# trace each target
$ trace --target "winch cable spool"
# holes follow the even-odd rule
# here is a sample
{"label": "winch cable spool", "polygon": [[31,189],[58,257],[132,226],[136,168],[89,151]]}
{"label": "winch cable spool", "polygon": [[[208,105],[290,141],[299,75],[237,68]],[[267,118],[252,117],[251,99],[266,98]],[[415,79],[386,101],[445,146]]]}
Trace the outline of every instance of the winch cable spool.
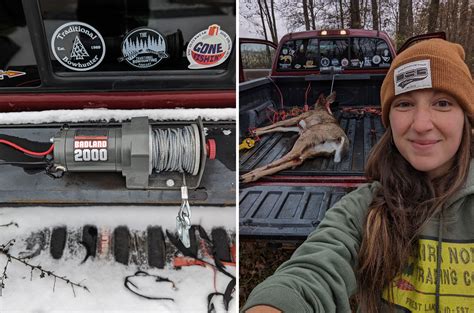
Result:
{"label": "winch cable spool", "polygon": [[153,169],[158,173],[165,171],[177,171],[181,173],[185,172],[193,175],[197,175],[199,169],[200,159],[200,144],[199,131],[197,125],[193,124],[190,126],[186,126],[182,128],[155,129],[152,139],[152,161]]}

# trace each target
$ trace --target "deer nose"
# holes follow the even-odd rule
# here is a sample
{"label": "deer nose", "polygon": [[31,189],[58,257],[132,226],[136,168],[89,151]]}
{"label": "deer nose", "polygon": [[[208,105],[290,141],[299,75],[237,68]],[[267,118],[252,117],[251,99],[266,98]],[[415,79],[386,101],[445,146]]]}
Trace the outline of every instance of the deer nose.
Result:
{"label": "deer nose", "polygon": [[417,132],[425,132],[430,130],[434,127],[433,123],[432,114],[429,108],[425,108],[420,106],[417,106],[414,111],[413,114],[413,119],[411,127]]}

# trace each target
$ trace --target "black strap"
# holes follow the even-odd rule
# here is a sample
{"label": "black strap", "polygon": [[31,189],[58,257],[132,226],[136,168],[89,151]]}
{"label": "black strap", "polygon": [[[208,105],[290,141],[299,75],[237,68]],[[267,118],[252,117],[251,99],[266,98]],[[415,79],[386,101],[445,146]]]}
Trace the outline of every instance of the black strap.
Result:
{"label": "black strap", "polygon": [[212,301],[212,299],[216,296],[223,296],[223,294],[218,292],[215,292],[208,295],[208,313],[214,313],[216,312],[214,304]]}
{"label": "black strap", "polygon": [[236,285],[236,280],[235,278],[231,280],[227,286],[225,291],[223,295],[225,308],[227,311],[229,308],[229,304],[232,299],[232,294]]}
{"label": "black strap", "polygon": [[[232,299],[232,294],[236,284],[236,278],[225,270],[225,266],[216,258],[215,253],[215,249],[213,244],[203,227],[199,225],[194,225],[191,227],[191,231],[198,230],[201,238],[203,239],[212,247],[213,257],[215,264],[212,264],[202,259],[198,258],[198,256],[188,248],[185,247],[179,239],[178,237],[171,233],[167,230],[166,232],[169,239],[174,246],[182,253],[186,256],[191,257],[199,261],[209,265],[217,269],[218,271],[231,278],[230,282],[227,286],[224,294],[220,293],[211,293],[208,297],[208,313],[213,311],[209,311],[210,299],[217,294],[223,295],[224,299],[224,305],[226,310],[228,310],[229,304]],[[213,304],[211,308],[214,308]]]}
{"label": "black strap", "polygon": [[172,284],[173,288],[176,288],[175,283],[167,278],[162,277],[157,275],[151,275],[146,272],[142,271],[137,271],[134,275],[130,275],[125,278],[124,283],[125,288],[127,289],[136,295],[143,298],[151,300],[169,300],[174,302],[174,298],[158,297],[150,297],[139,293],[134,290],[133,290],[129,287],[132,286],[136,288],[136,289],[140,289],[132,282],[130,280],[131,277],[144,276],[149,276],[154,277],[156,278],[155,282],[169,282]]}

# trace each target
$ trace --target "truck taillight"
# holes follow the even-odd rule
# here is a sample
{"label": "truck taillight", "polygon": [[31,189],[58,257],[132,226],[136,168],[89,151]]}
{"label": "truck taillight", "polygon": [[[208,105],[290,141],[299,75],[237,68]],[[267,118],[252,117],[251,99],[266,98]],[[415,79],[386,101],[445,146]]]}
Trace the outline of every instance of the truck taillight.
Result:
{"label": "truck taillight", "polygon": [[327,31],[326,30],[322,30],[324,31],[321,31],[321,35],[323,36],[327,35]]}
{"label": "truck taillight", "polygon": [[340,35],[346,35],[347,34],[346,30],[341,30],[340,33]]}

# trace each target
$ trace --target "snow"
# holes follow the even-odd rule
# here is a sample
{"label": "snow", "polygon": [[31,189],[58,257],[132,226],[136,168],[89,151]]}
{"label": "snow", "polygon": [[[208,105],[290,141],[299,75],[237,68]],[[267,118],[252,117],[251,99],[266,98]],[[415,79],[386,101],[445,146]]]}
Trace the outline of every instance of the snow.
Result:
{"label": "snow", "polygon": [[96,121],[108,122],[113,121],[120,122],[131,119],[133,117],[147,116],[150,119],[158,121],[168,120],[192,121],[196,120],[199,116],[205,121],[236,120],[236,110],[233,108],[225,108],[223,109],[154,109],[132,110],[87,109],[79,110],[53,110],[29,112],[18,112],[0,113],[0,124],[30,124],[53,123]]}
{"label": "snow", "polygon": [[[74,287],[75,296],[70,286],[61,281],[57,280],[53,291],[54,280],[48,277],[40,278],[38,272],[34,273],[31,280],[29,269],[15,261],[9,264],[4,288],[0,297],[0,308],[1,313],[26,312],[42,313],[51,312],[128,312],[207,312],[207,295],[214,291],[213,283],[214,273],[212,269],[199,266],[191,266],[176,270],[169,264],[163,269],[140,268],[136,265],[123,265],[107,257],[88,259],[84,264],[80,264],[85,256],[85,249],[79,244],[76,253],[72,253],[66,249],[62,259],[56,260],[51,257],[47,248],[39,256],[32,258],[29,262],[35,265],[39,264],[45,269],[52,270],[58,275],[65,276],[73,281],[86,285],[90,292]],[[25,250],[27,237],[33,232],[59,225],[66,225],[69,230],[80,230],[85,224],[92,224],[100,228],[114,228],[120,225],[127,225],[130,230],[144,231],[150,225],[157,225],[174,232],[176,214],[179,207],[169,206],[106,206],[66,207],[10,207],[0,208],[0,225],[15,221],[19,226],[0,227],[0,244],[4,244],[14,237],[16,243],[10,250],[11,254],[17,256]],[[202,207],[192,206],[192,223],[201,225],[210,233],[211,227],[223,227],[235,234],[235,207]],[[172,297],[176,301],[162,300],[148,300],[135,295],[124,287],[124,278],[140,269],[144,270],[150,274],[168,278],[176,284],[177,290],[171,289],[171,284],[164,282],[157,283],[150,277],[133,277],[132,281],[140,287],[142,292],[150,295]],[[229,281],[228,277],[217,271],[216,286],[218,291],[223,292]],[[237,312],[236,291],[229,312]],[[6,259],[5,255],[0,255],[0,276],[5,265]],[[225,312],[220,298],[217,298],[218,312]],[[228,266],[226,270],[235,276],[235,268]]]}

